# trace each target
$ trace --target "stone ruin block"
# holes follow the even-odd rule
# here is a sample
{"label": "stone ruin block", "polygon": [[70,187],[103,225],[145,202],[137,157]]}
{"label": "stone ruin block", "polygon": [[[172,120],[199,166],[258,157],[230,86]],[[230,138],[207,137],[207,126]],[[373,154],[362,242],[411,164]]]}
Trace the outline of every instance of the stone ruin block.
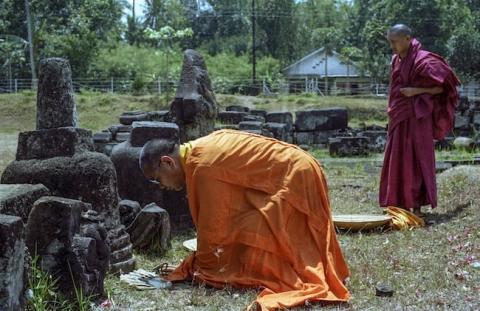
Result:
{"label": "stone ruin block", "polygon": [[161,208],[154,203],[152,203],[145,206],[136,216],[134,220],[127,228],[131,238],[132,244],[135,249],[144,250],[153,248],[163,253],[167,250],[170,245],[171,230],[170,225],[170,220],[168,212],[164,209]]}
{"label": "stone ruin block", "polygon": [[253,121],[265,123],[265,118],[261,116],[257,115],[247,115],[243,117],[243,120],[246,121]]}
{"label": "stone ruin block", "polygon": [[84,152],[70,157],[58,157],[40,160],[35,159],[29,160],[15,161],[9,164],[3,173],[0,183],[9,184],[44,184],[49,190],[52,195],[60,196],[75,199],[79,199],[92,204],[93,208],[104,216],[107,223],[107,227],[112,228],[119,220],[117,206],[118,202],[117,193],[117,183],[115,169],[111,161],[103,154],[91,152]]}
{"label": "stone ruin block", "polygon": [[254,110],[250,110],[249,114],[251,115],[263,117],[265,120],[267,116],[267,112],[266,110],[252,109]]}
{"label": "stone ruin block", "polygon": [[327,108],[323,109],[315,109],[304,111],[297,111],[296,114],[295,129],[298,131],[324,131],[344,129],[348,128],[348,114],[346,108]]}
{"label": "stone ruin block", "polygon": [[[132,145],[131,136],[130,139],[114,147],[111,155],[111,159],[115,167],[118,183],[118,191],[120,198],[139,202],[141,206],[154,202],[162,206],[162,191],[159,190],[158,186],[145,178],[139,166],[139,157],[143,144],[139,145],[138,143],[145,143],[138,140],[136,146]],[[174,123],[156,122],[156,126],[151,126],[148,124],[142,129],[144,123],[137,124],[135,130],[139,133],[148,133],[150,139],[159,138],[168,139],[178,141],[179,133],[178,126]],[[136,134],[134,137],[138,137]]]}
{"label": "stone ruin block", "polygon": [[475,111],[480,111],[480,99],[474,99],[476,100],[471,100],[470,103],[470,109],[471,109]]}
{"label": "stone ruin block", "polygon": [[24,235],[24,226],[21,218],[16,216],[0,214],[0,310],[22,310],[24,305],[24,292],[27,284],[26,257]]}
{"label": "stone ruin block", "polygon": [[70,157],[77,153],[95,150],[94,149],[91,131],[83,129],[70,127],[63,128],[56,128],[27,132],[20,132],[18,139],[18,144],[16,156],[16,161],[35,159],[43,159],[55,157]]}
{"label": "stone ruin block", "polygon": [[39,74],[38,86],[36,128],[38,130],[65,127],[75,127],[77,122],[76,109],[70,66],[67,60],[60,58],[49,58],[41,60],[38,68]]}
{"label": "stone ruin block", "polygon": [[175,123],[157,122],[135,122],[133,125],[132,135],[129,140],[114,147],[111,155],[111,159],[115,166],[118,180],[118,192],[121,199],[136,201],[142,206],[146,205],[153,202],[167,210],[171,217],[172,227],[176,230],[179,228],[191,228],[192,222],[190,219],[186,224],[177,222],[181,217],[183,222],[184,220],[191,217],[185,192],[168,191],[159,189],[157,185],[145,178],[139,166],[139,158],[142,146],[149,140],[160,138],[179,141],[179,128]]}
{"label": "stone ruin block", "polygon": [[133,248],[131,243],[130,236],[123,225],[122,226],[118,226],[114,229],[107,232],[107,239],[111,254],[110,259],[110,267],[109,272],[113,274],[123,273],[127,273],[134,270],[136,265],[136,261],[133,255]]}
{"label": "stone ruin block", "polygon": [[387,127],[386,126],[382,126],[375,124],[371,124],[373,125],[366,125],[362,127],[362,130],[365,131],[387,131]]}
{"label": "stone ruin block", "polygon": [[265,124],[265,128],[270,132],[271,132],[274,138],[286,142],[288,137],[287,124],[281,123],[272,122],[268,122],[266,123]]}
{"label": "stone ruin block", "polygon": [[147,112],[141,111],[131,111],[127,112],[123,112],[119,118],[119,122],[124,125],[130,125],[134,122],[139,121],[148,121],[148,116]]}
{"label": "stone ruin block", "polygon": [[[75,105],[72,89],[68,87],[71,83],[68,65],[68,61],[52,60],[43,61],[41,65],[37,98],[37,131],[19,134],[19,145],[17,151],[17,160],[10,163],[5,169],[1,177],[1,183],[8,184],[42,184],[48,188],[51,195],[55,196],[81,200],[91,204],[92,208],[100,215],[107,230],[112,230],[121,225],[118,209],[117,179],[114,165],[107,156],[93,151],[93,142],[91,132],[83,129],[74,128],[76,118],[75,113]],[[57,123],[58,119],[70,121],[66,123]]]}
{"label": "stone ruin block", "polygon": [[232,111],[243,112],[247,112],[247,113],[251,110],[247,107],[238,105],[230,105],[225,108],[226,111]]}
{"label": "stone ruin block", "polygon": [[221,123],[232,124],[238,124],[243,121],[245,116],[247,116],[246,112],[229,111],[225,111],[223,112],[219,112],[218,115],[218,119]]}
{"label": "stone ruin block", "polygon": [[118,143],[124,142],[130,139],[131,133],[129,132],[117,132],[116,136],[115,137],[115,141]]}
{"label": "stone ruin block", "polygon": [[186,230],[191,230],[194,226],[191,216],[186,195],[186,188],[180,191],[169,191],[167,190],[163,191],[163,205],[161,205],[168,213],[170,217],[170,221],[171,227],[172,232],[182,232]]}
{"label": "stone ruin block", "polygon": [[368,147],[369,139],[365,137],[338,137],[334,138],[329,138],[329,152],[331,156],[347,157],[352,156],[361,156],[368,155],[369,151]]}
{"label": "stone ruin block", "polygon": [[359,134],[359,136],[363,137],[367,137],[369,140],[369,150],[373,152],[382,152],[384,151],[387,139],[387,132],[385,131],[364,131]]}
{"label": "stone ruin block", "polygon": [[118,125],[114,125],[110,126],[108,130],[112,133],[112,139],[116,140],[116,134],[119,133],[130,133],[132,129],[132,125],[128,125],[116,124]]}
{"label": "stone ruin block", "polygon": [[108,132],[101,131],[103,132],[95,133],[93,136],[93,140],[94,144],[101,143],[108,143],[112,141],[113,140],[113,136],[111,132],[107,131]]}
{"label": "stone ruin block", "polygon": [[44,196],[49,195],[49,191],[43,184],[12,184],[8,185],[4,184],[0,184],[0,213],[20,217],[24,223],[27,223],[28,217],[35,201]]}
{"label": "stone ruin block", "polygon": [[223,125],[219,125],[215,126],[214,130],[216,131],[219,130],[226,129],[235,130],[239,130],[239,125],[237,124],[221,124]]}
{"label": "stone ruin block", "polygon": [[470,108],[470,104],[469,101],[468,96],[460,96],[458,103],[458,106],[455,108],[459,111],[464,111],[469,109]]}
{"label": "stone ruin block", "polygon": [[480,111],[475,111],[473,115],[473,124],[478,131],[480,128]]}
{"label": "stone ruin block", "polygon": [[121,223],[126,227],[128,227],[133,221],[137,215],[142,209],[139,203],[135,201],[129,200],[123,200],[119,202],[119,208]]}
{"label": "stone ruin block", "polygon": [[113,138],[113,136],[111,132],[107,130],[108,131],[104,131],[97,133],[96,132],[93,136],[93,140],[95,151],[101,153],[106,154],[108,157],[113,147],[117,143],[112,142]]}
{"label": "stone ruin block", "polygon": [[133,128],[131,133],[130,142],[133,147],[143,147],[145,143],[153,139],[161,137],[167,137],[168,139],[179,140],[179,130],[178,126],[174,123],[160,122],[133,122]]}
{"label": "stone ruin block", "polygon": [[262,122],[250,121],[243,121],[239,123],[239,130],[245,131],[246,130],[262,130],[263,124]]}
{"label": "stone ruin block", "polygon": [[455,123],[454,128],[457,130],[461,129],[462,130],[468,129],[470,124],[470,116],[467,114],[462,114],[457,112],[455,115]]}
{"label": "stone ruin block", "polygon": [[281,123],[286,124],[286,131],[290,133],[293,129],[293,117],[292,113],[288,112],[271,112],[266,114],[266,122],[269,123]]}
{"label": "stone ruin block", "polygon": [[100,223],[91,220],[93,216],[89,217],[88,212],[90,205],[79,201],[56,197],[43,197],[35,202],[26,227],[26,244],[31,254],[39,257],[40,268],[58,279],[56,285],[59,291],[69,297],[75,297],[75,288],[81,288],[86,295],[103,295],[103,281],[108,268],[110,251],[106,243],[107,232]]}
{"label": "stone ruin block", "polygon": [[175,98],[170,107],[170,115],[173,121],[179,126],[180,132],[180,141],[183,142],[191,140],[207,135],[213,131],[218,110],[218,106],[204,60],[200,54],[193,50],[185,50],[180,79]]}
{"label": "stone ruin block", "polygon": [[295,132],[295,143],[298,145],[321,146],[326,146],[328,143],[330,138],[341,136],[345,136],[345,134],[337,130],[332,130],[328,131],[324,131],[304,132]]}
{"label": "stone ruin block", "polygon": [[151,111],[147,113],[148,117],[148,121],[166,122],[170,122],[170,112],[167,110],[161,110],[159,111]]}

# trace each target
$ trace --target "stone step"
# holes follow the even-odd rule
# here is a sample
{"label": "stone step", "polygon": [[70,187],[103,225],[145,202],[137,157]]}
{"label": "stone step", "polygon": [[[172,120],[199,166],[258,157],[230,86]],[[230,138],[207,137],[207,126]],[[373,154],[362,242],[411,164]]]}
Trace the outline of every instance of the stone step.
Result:
{"label": "stone step", "polygon": [[121,249],[128,246],[129,245],[131,245],[130,236],[128,233],[126,233],[121,236],[111,241],[110,246],[109,244],[111,252],[113,252]]}
{"label": "stone step", "polygon": [[131,244],[126,247],[122,249],[112,252],[111,251],[110,258],[110,259],[112,263],[116,263],[124,261],[129,259],[132,258],[133,250],[132,246]]}
{"label": "stone step", "polygon": [[113,274],[120,273],[127,273],[133,271],[135,268],[136,262],[135,258],[130,258],[128,260],[112,264],[111,264],[109,272]]}

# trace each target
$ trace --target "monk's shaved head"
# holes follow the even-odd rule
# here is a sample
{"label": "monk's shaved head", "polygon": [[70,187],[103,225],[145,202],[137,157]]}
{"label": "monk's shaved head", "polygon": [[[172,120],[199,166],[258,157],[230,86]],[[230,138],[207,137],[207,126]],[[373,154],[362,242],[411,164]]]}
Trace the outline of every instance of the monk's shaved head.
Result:
{"label": "monk's shaved head", "polygon": [[393,26],[388,30],[387,35],[396,35],[412,37],[413,35],[412,29],[404,24],[397,24]]}
{"label": "monk's shaved head", "polygon": [[156,168],[159,164],[160,160],[162,156],[172,156],[178,149],[178,143],[174,141],[165,139],[155,139],[146,143],[142,149],[140,154],[139,161],[140,168],[145,172]]}
{"label": "monk's shaved head", "polygon": [[412,30],[407,26],[403,24],[396,24],[389,29],[387,33],[387,39],[394,54],[396,54],[403,58],[408,54],[409,47],[412,39],[413,39],[412,35]]}

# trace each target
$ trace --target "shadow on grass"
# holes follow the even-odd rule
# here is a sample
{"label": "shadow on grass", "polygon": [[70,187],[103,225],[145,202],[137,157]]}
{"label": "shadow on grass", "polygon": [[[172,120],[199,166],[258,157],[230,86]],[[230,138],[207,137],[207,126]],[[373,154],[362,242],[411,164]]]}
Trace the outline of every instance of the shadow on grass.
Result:
{"label": "shadow on grass", "polygon": [[464,212],[465,209],[471,206],[470,202],[465,204],[462,204],[455,207],[455,209],[448,211],[444,213],[436,213],[426,214],[424,219],[425,219],[426,226],[431,226],[449,222],[450,221],[454,219],[459,217],[460,214]]}

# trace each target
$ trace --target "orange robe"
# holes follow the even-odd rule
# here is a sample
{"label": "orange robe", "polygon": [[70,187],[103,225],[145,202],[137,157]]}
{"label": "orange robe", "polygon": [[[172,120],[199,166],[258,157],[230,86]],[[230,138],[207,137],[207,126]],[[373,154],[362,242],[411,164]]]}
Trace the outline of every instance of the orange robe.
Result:
{"label": "orange robe", "polygon": [[337,241],[330,210],[326,183],[322,169],[316,160],[298,147],[269,138],[239,131],[221,130],[191,142],[192,148],[187,152],[184,164],[187,191],[192,217],[197,230],[197,251],[187,257],[179,267],[167,277],[172,281],[190,279],[219,288],[229,285],[238,288],[252,287],[262,289],[256,301],[262,310],[297,306],[309,301],[347,301],[350,295],[343,283],[349,272]]}

